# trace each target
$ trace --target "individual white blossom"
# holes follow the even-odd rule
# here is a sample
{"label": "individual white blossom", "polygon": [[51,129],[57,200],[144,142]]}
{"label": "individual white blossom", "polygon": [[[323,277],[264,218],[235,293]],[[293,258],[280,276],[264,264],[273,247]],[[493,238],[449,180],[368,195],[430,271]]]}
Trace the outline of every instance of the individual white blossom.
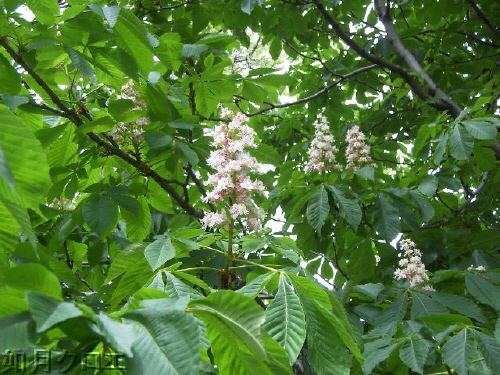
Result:
{"label": "individual white blossom", "polygon": [[371,162],[370,150],[370,146],[366,144],[366,139],[365,134],[358,128],[360,127],[356,125],[347,131],[346,139],[347,143],[346,154],[347,164],[347,168],[351,168],[355,170],[359,169],[365,165]]}
{"label": "individual white blossom", "polygon": [[486,271],[486,268],[485,267],[481,265],[476,267],[473,265],[472,265],[466,269],[469,271],[477,271],[482,272]]}
{"label": "individual white blossom", "polygon": [[[429,280],[425,266],[421,260],[421,251],[417,249],[415,243],[408,239],[403,239],[400,244],[402,253],[400,254],[399,267],[395,272],[395,278],[399,280],[405,279],[409,282],[411,287],[419,286],[421,284]],[[422,289],[427,290],[435,290],[430,286],[421,286]]]}
{"label": "individual white blossom", "polygon": [[253,193],[266,194],[265,187],[262,182],[251,178],[251,174],[262,173],[263,166],[244,149],[256,147],[254,130],[247,125],[248,119],[245,115],[238,113],[233,117],[233,112],[223,108],[221,116],[233,118],[228,124],[222,123],[214,128],[212,145],[218,147],[211,152],[207,160],[207,164],[217,171],[209,175],[207,181],[211,189],[207,193],[204,199],[218,206],[219,212],[206,212],[202,220],[203,227],[220,227],[232,221],[241,221],[248,230],[261,230],[264,211],[256,205],[252,199]]}
{"label": "individual white blossom", "polygon": [[317,120],[314,125],[315,127],[315,135],[309,147],[308,154],[309,159],[304,168],[305,173],[310,173],[314,171],[321,173],[341,168],[336,161],[336,154],[338,151],[334,144],[334,138],[330,131],[329,123],[326,117],[322,115],[318,115]]}
{"label": "individual white blossom", "polygon": [[[149,119],[146,117],[141,117],[133,122],[119,122],[117,128],[112,131],[111,135],[116,142],[123,146],[134,144],[138,144],[141,140],[144,129],[149,123]],[[132,87],[134,82],[130,81],[122,86],[119,98],[132,100],[134,105],[133,110],[146,110],[146,104],[140,97],[140,93]]]}

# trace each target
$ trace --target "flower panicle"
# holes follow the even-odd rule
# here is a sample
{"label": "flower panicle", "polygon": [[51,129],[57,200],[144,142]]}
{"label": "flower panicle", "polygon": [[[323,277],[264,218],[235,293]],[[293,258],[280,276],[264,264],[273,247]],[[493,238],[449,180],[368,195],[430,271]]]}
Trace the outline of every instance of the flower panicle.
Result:
{"label": "flower panicle", "polygon": [[247,125],[248,117],[241,113],[234,114],[229,109],[222,109],[222,116],[232,118],[228,124],[222,123],[214,128],[212,145],[217,148],[210,153],[207,164],[217,171],[209,175],[207,181],[210,188],[203,200],[219,206],[218,212],[206,212],[202,220],[203,228],[224,226],[231,221],[240,221],[249,230],[260,230],[262,226],[262,220],[265,214],[263,210],[255,204],[252,198],[253,194],[257,193],[265,195],[265,187],[262,182],[251,178],[251,174],[258,174],[263,172],[263,166],[245,150],[256,147],[254,130]]}
{"label": "flower panicle", "polygon": [[401,248],[401,251],[399,263],[399,267],[394,274],[395,279],[408,281],[411,287],[418,287],[424,290],[434,290],[430,285],[421,285],[429,280],[426,268],[421,259],[422,254],[420,250],[416,248],[416,244],[412,241],[408,239],[403,239],[400,244]]}
{"label": "flower panicle", "polygon": [[347,168],[351,168],[355,170],[359,170],[363,166],[371,162],[370,150],[370,146],[366,142],[366,138],[364,133],[360,129],[358,125],[354,125],[353,127],[348,130],[346,135],[347,145],[346,152]]}
{"label": "flower panicle", "polygon": [[315,127],[315,135],[309,147],[308,154],[309,159],[304,168],[305,173],[311,173],[314,171],[321,173],[341,168],[336,161],[336,156],[338,149],[334,144],[334,138],[330,131],[330,127],[327,118],[322,115],[318,115],[317,120],[314,125]]}

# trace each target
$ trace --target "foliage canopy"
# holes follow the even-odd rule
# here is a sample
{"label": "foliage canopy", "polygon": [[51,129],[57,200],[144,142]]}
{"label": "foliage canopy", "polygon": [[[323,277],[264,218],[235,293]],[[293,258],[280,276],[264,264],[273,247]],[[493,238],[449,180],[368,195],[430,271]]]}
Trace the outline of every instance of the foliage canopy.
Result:
{"label": "foliage canopy", "polygon": [[[56,0],[0,0],[0,299],[0,355],[2,371],[25,369],[44,371],[35,350],[51,350],[52,373],[84,374],[87,353],[99,353],[103,362],[91,364],[96,373],[117,374],[445,374],[500,374],[500,193],[499,188],[500,2],[484,0],[392,1],[287,0],[133,1],[70,0],[61,8]],[[215,126],[228,123],[222,108],[245,114],[255,134],[256,147],[249,149],[250,159],[269,165],[258,178],[269,193],[252,197],[270,224],[256,234],[248,230],[225,205],[228,224],[217,229],[202,226],[200,220],[222,203],[205,199],[215,171],[210,161]],[[324,139],[335,146],[337,168],[305,171],[318,135],[317,116],[325,116]],[[412,242],[416,252],[426,279],[415,283],[393,277],[404,261],[399,252]],[[357,124],[370,148],[371,162],[352,167],[346,137]]]}

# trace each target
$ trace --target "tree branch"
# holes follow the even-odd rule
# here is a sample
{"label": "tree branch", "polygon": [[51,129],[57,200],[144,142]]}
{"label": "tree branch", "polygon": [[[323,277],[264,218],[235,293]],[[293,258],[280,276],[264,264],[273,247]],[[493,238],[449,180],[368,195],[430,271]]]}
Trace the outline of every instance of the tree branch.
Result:
{"label": "tree branch", "polygon": [[[203,211],[196,209],[183,199],[181,195],[170,185],[169,181],[165,179],[143,162],[133,158],[125,152],[114,145],[107,142],[95,133],[90,132],[86,135],[100,146],[107,150],[111,154],[120,158],[132,166],[136,168],[139,173],[154,180],[189,214],[197,218],[203,217]],[[78,127],[84,124],[83,120],[73,108],[67,107],[64,103],[42,78],[31,67],[23,58],[21,54],[18,53],[8,44],[7,37],[0,37],[0,45],[5,49],[15,62],[16,62],[27,72],[48,95],[53,103],[59,108],[60,112],[55,112],[52,107],[45,106],[44,108],[67,118]]]}
{"label": "tree branch", "polygon": [[392,63],[368,52],[354,41],[350,37],[347,33],[343,31],[339,24],[335,20],[322,4],[320,0],[312,0],[317,9],[335,32],[340,39],[355,51],[358,55],[375,64],[386,68],[402,77],[410,86],[417,95],[424,100],[427,100],[431,97],[412,76],[404,69],[400,66]]}
{"label": "tree branch", "polygon": [[424,70],[416,59],[404,45],[401,40],[393,24],[389,13],[389,9],[383,0],[374,0],[374,5],[380,20],[384,26],[388,37],[399,56],[403,59],[413,72],[415,72],[427,85],[432,96],[441,101],[440,105],[444,105],[446,108],[454,118],[458,117],[462,111],[462,108],[445,93],[433,80],[425,70]]}
{"label": "tree branch", "polygon": [[356,75],[374,68],[378,65],[374,64],[368,66],[357,69],[347,74],[343,75],[338,79],[332,82],[317,92],[311,95],[297,100],[293,102],[278,104],[271,103],[265,102],[268,106],[259,110],[258,111],[246,114],[246,116],[250,117],[258,115],[274,109],[284,108],[289,107],[294,105],[306,103],[312,100],[321,96],[340,83]]}
{"label": "tree branch", "polygon": [[495,27],[493,25],[486,16],[477,5],[473,0],[468,0],[468,2],[471,6],[476,14],[488,27],[496,36],[500,36],[500,31]]}

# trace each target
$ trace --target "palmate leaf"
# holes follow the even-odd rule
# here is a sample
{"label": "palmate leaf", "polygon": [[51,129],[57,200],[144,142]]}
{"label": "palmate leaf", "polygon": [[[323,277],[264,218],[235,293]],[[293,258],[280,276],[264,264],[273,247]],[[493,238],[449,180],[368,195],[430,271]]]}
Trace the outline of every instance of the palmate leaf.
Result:
{"label": "palmate leaf", "polygon": [[61,288],[58,278],[49,270],[40,264],[34,263],[25,263],[14,267],[6,269],[0,274],[0,283],[21,291],[34,291],[60,299],[62,295]]}
{"label": "palmate leaf", "polygon": [[475,333],[478,339],[479,346],[480,350],[484,357],[488,366],[494,374],[500,373],[500,343],[492,337],[488,336],[483,333],[476,331]]}
{"label": "palmate leaf", "polygon": [[[46,193],[51,183],[48,164],[45,154],[39,141],[36,139],[31,130],[20,118],[15,115],[5,106],[0,103],[0,122],[2,125],[2,130],[0,133],[0,147],[2,151],[3,165],[3,170],[2,177],[7,179],[9,185],[14,187],[16,192],[22,198],[23,206],[29,208],[38,209],[38,205],[46,200]],[[10,170],[10,177],[5,166],[8,165]],[[12,186],[12,176],[15,183]],[[5,194],[1,190],[0,195]]]}
{"label": "palmate leaf", "polygon": [[254,298],[262,290],[275,274],[275,272],[271,271],[264,274],[258,276],[243,286],[243,287],[236,291],[238,293],[245,295],[245,296]]}
{"label": "palmate leaf", "polygon": [[93,231],[95,231],[99,236],[103,237],[111,232],[117,223],[119,214],[118,205],[107,195],[97,195],[90,198],[83,204],[82,211],[83,218]]}
{"label": "palmate leaf", "polygon": [[3,355],[7,351],[17,351],[15,350],[27,351],[35,346],[37,339],[36,326],[28,310],[20,313],[4,317],[0,319],[0,351]]}
{"label": "palmate leaf", "polygon": [[309,224],[313,227],[315,231],[319,232],[323,226],[330,209],[327,192],[323,186],[320,186],[319,190],[312,194],[308,202],[307,210],[306,214]]}
{"label": "palmate leaf", "polygon": [[360,207],[356,199],[349,199],[345,197],[345,193],[339,188],[334,186],[327,186],[332,193],[339,207],[340,212],[342,217],[350,224],[352,228],[356,231],[361,221],[362,217],[362,212]]}
{"label": "palmate leaf", "polygon": [[312,364],[316,373],[327,375],[348,375],[350,372],[350,356],[346,346],[336,331],[336,327],[332,325],[332,320],[328,318],[328,311],[327,311],[299,292],[300,299],[303,305],[307,324],[307,345]]}
{"label": "palmate leaf", "polygon": [[375,208],[375,220],[374,224],[377,231],[387,242],[391,242],[400,232],[400,223],[399,214],[395,207],[386,199],[383,195],[379,194],[376,199]]}
{"label": "palmate leaf", "polygon": [[201,334],[199,325],[195,317],[183,311],[173,310],[144,309],[131,312],[124,315],[125,319],[135,322],[134,329],[137,338],[131,348],[132,356],[127,357],[127,373],[132,375],[155,374],[180,375],[188,375],[198,373],[201,343]]}
{"label": "palmate leaf", "polygon": [[451,134],[449,141],[449,149],[451,156],[458,160],[468,160],[472,152],[474,146],[474,142],[473,138],[469,132],[461,125],[457,124],[454,128]]}
{"label": "palmate leaf", "polygon": [[465,277],[465,282],[468,292],[479,301],[492,307],[498,311],[500,311],[500,288],[499,288],[486,280],[481,276],[476,274],[471,273],[467,273]]}
{"label": "palmate leaf", "polygon": [[425,341],[417,337],[412,336],[406,341],[400,349],[399,354],[401,360],[409,367],[414,371],[418,373],[423,374],[423,367],[425,363],[429,349]]}
{"label": "palmate leaf", "polygon": [[445,362],[448,365],[459,375],[467,375],[469,372],[469,368],[474,358],[475,350],[477,346],[472,334],[466,327],[457,334],[446,341],[442,348],[442,355]]}
{"label": "palmate leaf", "polygon": [[[253,299],[232,291],[219,291],[211,294],[206,298],[190,302],[187,311],[192,313],[198,317],[205,323],[215,360],[221,374],[226,375],[266,374],[273,375],[276,369],[272,364],[273,355],[273,351],[279,350],[276,346],[272,346],[272,351],[267,350],[264,337],[261,332],[261,327],[265,320],[264,311],[257,305]],[[278,364],[282,355],[277,355]],[[284,370],[276,373],[287,373]],[[278,369],[283,367],[277,365]]]}
{"label": "palmate leaf", "polygon": [[26,296],[29,304],[31,314],[37,325],[37,332],[42,332],[49,329],[55,325],[69,319],[77,317],[82,315],[82,311],[77,308],[74,304],[67,302],[63,302],[52,297],[35,292],[28,292]]}
{"label": "palmate leaf", "polygon": [[485,140],[490,139],[496,139],[497,135],[497,128],[495,124],[491,122],[495,118],[474,118],[476,119],[462,121],[462,123],[470,134],[477,139],[481,139]]}
{"label": "palmate leaf", "polygon": [[170,237],[163,237],[146,246],[144,253],[146,258],[150,265],[153,271],[157,270],[160,267],[167,261],[175,257],[176,252]]}
{"label": "palmate leaf", "polygon": [[474,319],[484,324],[488,321],[479,307],[470,299],[465,297],[456,295],[438,292],[431,293],[431,298],[437,301],[447,307],[457,312],[466,316]]}
{"label": "palmate leaf", "polygon": [[302,347],[306,336],[305,323],[305,317],[299,297],[295,293],[284,274],[280,274],[279,285],[278,290],[275,297],[266,309],[266,321],[263,327],[265,328],[272,338],[276,340],[280,345],[284,347],[288,355],[291,364],[294,363]]}
{"label": "palmate leaf", "polygon": [[[307,301],[311,301],[316,309],[319,309],[321,314],[327,319],[332,328],[339,336],[345,345],[351,352],[354,357],[361,363],[363,360],[360,349],[356,341],[357,336],[349,320],[347,313],[345,309],[334,295],[329,296],[327,292],[319,285],[315,282],[304,277],[297,276],[291,273],[286,274],[292,281],[292,285],[298,293],[301,302],[304,307]],[[306,314],[306,322],[307,320],[307,312]]]}

